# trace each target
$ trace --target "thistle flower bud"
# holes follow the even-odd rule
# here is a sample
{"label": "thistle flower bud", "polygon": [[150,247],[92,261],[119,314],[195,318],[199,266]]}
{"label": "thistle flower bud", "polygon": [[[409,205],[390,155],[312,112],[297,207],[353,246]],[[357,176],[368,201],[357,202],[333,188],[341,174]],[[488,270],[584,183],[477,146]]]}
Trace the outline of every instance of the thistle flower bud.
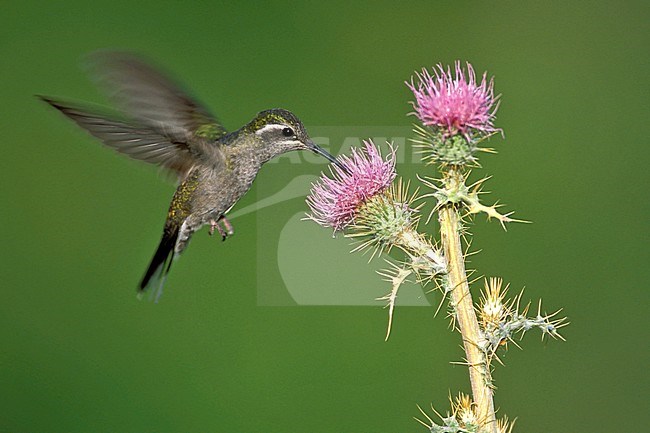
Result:
{"label": "thistle flower bud", "polygon": [[383,193],[375,196],[370,199],[363,205],[359,209],[349,237],[368,237],[370,241],[380,247],[385,247],[390,248],[391,245],[399,244],[401,237],[405,231],[410,229],[416,218],[415,210],[409,207],[409,204],[396,195],[395,190],[392,188]]}
{"label": "thistle flower bud", "polygon": [[485,279],[485,285],[481,299],[481,306],[479,311],[483,330],[493,326],[498,327],[500,323],[504,322],[511,313],[510,307],[504,304],[504,299],[509,287],[507,286],[502,291],[502,279],[496,278]]}
{"label": "thistle flower bud", "polygon": [[[490,426],[485,417],[478,414],[476,404],[472,401],[471,397],[461,392],[454,400],[450,395],[451,413],[447,412],[447,416],[441,416],[439,412],[432,408],[441,421],[441,425],[435,422],[419,407],[421,414],[426,418],[426,422],[417,418],[415,419],[428,428],[431,433],[477,433],[493,431]],[[506,420],[497,425],[508,428],[507,418]],[[498,433],[510,433],[506,430],[502,431],[498,429]]]}
{"label": "thistle flower bud", "polygon": [[471,398],[467,394],[459,393],[454,402],[452,402],[452,410],[461,426],[470,431],[477,431],[482,423],[475,411],[475,406]]}
{"label": "thistle flower bud", "polygon": [[541,300],[538,305],[538,310],[535,317],[528,317],[530,303],[520,310],[520,304],[523,291],[510,300],[504,300],[509,287],[502,288],[502,280],[498,278],[491,278],[485,281],[485,287],[482,292],[481,303],[479,310],[479,314],[481,318],[481,338],[477,344],[490,360],[500,346],[506,346],[509,341],[513,341],[513,337],[517,333],[523,334],[527,331],[537,327],[542,333],[542,337],[549,336],[553,338],[564,339],[559,332],[559,328],[567,325],[566,318],[556,318],[561,309],[551,314],[541,314]]}

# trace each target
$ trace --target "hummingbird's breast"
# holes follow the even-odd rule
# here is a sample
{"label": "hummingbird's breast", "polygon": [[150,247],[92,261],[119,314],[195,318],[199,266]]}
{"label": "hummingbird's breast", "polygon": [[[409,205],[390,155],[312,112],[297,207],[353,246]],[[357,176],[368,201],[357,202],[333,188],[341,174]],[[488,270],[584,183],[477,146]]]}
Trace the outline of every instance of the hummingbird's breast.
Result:
{"label": "hummingbird's breast", "polygon": [[202,226],[218,220],[225,215],[250,188],[258,170],[254,170],[247,166],[242,170],[237,167],[228,167],[217,169],[213,167],[202,166],[194,169],[178,187],[171,204],[167,221],[167,225],[179,227],[179,233],[175,248],[176,253],[183,252],[193,233],[199,230]]}
{"label": "hummingbird's breast", "polygon": [[237,202],[250,188],[254,180],[258,170],[254,170],[240,167],[227,167],[220,170],[204,169],[199,178],[199,186],[194,195],[192,213],[200,217],[200,224],[206,224],[212,219],[217,219],[225,214],[228,210],[234,206]]}

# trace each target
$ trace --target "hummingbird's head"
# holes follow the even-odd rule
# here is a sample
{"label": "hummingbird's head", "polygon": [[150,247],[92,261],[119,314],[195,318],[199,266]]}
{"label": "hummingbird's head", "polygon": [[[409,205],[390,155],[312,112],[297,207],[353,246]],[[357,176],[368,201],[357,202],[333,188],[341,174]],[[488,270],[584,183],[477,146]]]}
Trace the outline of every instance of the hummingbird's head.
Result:
{"label": "hummingbird's head", "polygon": [[309,150],[324,157],[341,168],[340,162],[328,152],[313,142],[307,133],[302,123],[294,114],[287,110],[283,109],[271,109],[260,112],[247,126],[248,132],[255,135],[269,153],[269,159],[289,151],[300,150]]}

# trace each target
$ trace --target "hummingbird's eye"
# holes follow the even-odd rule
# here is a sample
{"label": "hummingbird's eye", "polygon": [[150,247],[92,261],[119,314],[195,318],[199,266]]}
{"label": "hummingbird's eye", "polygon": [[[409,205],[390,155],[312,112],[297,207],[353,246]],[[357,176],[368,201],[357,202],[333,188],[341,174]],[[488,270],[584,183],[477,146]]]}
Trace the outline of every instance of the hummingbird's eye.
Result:
{"label": "hummingbird's eye", "polygon": [[282,134],[286,137],[290,137],[294,136],[294,131],[290,128],[286,127],[282,129]]}

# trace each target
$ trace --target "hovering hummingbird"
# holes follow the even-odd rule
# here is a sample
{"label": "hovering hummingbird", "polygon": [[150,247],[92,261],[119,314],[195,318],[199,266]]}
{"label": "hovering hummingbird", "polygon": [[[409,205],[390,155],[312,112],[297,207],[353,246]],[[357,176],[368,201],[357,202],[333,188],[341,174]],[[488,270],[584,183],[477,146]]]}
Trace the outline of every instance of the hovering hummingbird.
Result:
{"label": "hovering hummingbird", "polygon": [[173,260],[185,249],[193,233],[205,225],[209,225],[209,235],[217,229],[223,240],[234,233],[226,214],[249,189],[262,165],[271,159],[286,152],[297,150],[311,150],[344,169],[334,157],[311,140],[302,123],[293,113],[279,108],[262,111],[240,129],[229,133],[203,105],[189,96],[168,76],[133,54],[114,52],[93,55],[94,63],[97,67],[99,83],[109,90],[109,95],[122,113],[118,115],[105,114],[100,111],[42,96],[40,98],[57,109],[107,146],[132,158],[161,166],[175,174],[179,183],[171,202],[164,226],[162,239],[138,288],[139,294],[154,286],[158,300]]}

